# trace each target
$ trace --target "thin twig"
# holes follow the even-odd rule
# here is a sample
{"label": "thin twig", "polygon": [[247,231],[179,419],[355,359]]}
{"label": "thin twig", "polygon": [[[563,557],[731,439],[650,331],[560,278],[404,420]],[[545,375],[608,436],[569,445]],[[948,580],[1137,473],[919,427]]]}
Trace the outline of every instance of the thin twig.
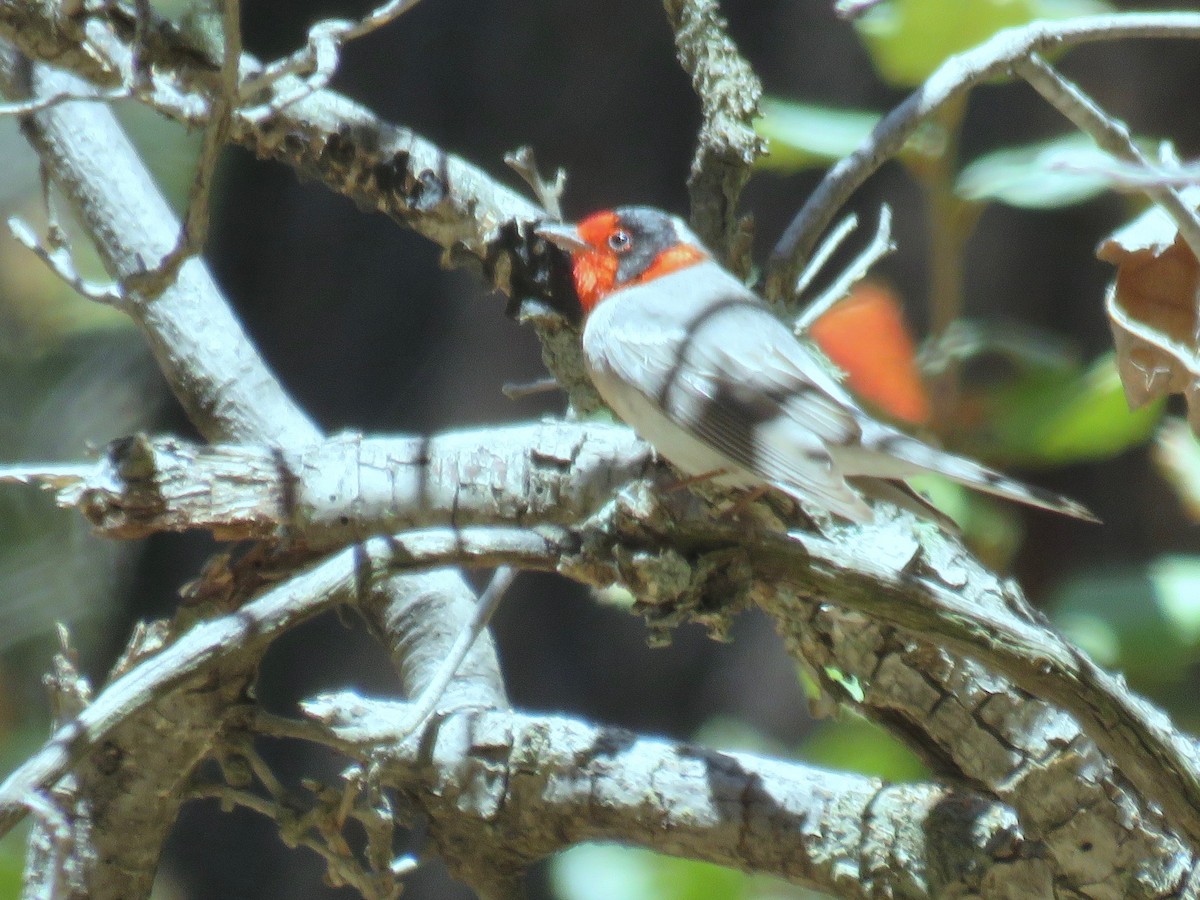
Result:
{"label": "thin twig", "polygon": [[63,91],[50,95],[31,98],[26,100],[0,104],[0,117],[26,115],[42,111],[56,105],[67,102],[102,102],[106,103],[130,98],[134,94],[129,90],[122,87],[106,90],[74,91]]}
{"label": "thin twig", "polygon": [[[381,872],[367,871],[355,858],[343,841],[332,840],[332,825],[323,828],[318,820],[329,813],[319,806],[299,814],[284,803],[281,797],[268,798],[221,783],[205,782],[192,787],[188,794],[191,799],[216,799],[225,807],[239,806],[260,814],[275,823],[282,839],[292,846],[304,847],[316,853],[325,861],[328,875],[334,886],[351,886],[368,900],[383,900],[400,896],[400,885],[395,883],[396,871],[391,867]],[[386,879],[391,885],[381,883]]]}
{"label": "thin twig", "polygon": [[8,219],[8,226],[15,239],[29,250],[49,268],[51,272],[82,296],[95,302],[120,308],[125,304],[126,294],[121,285],[115,282],[98,282],[85,279],[76,270],[71,252],[66,246],[54,247],[42,243],[29,224],[14,216]]}
{"label": "thin twig", "polygon": [[548,218],[554,221],[562,221],[561,201],[567,178],[565,170],[561,168],[557,169],[553,182],[546,181],[540,174],[534,152],[530,146],[523,146],[504,156],[504,162],[518,174],[530,187],[539,203],[545,208]]}
{"label": "thin twig", "polygon": [[1144,165],[1113,160],[1109,163],[1077,164],[1064,161],[1049,165],[1054,170],[1089,175],[1098,175],[1104,178],[1114,191],[1130,193],[1144,193],[1148,186],[1186,188],[1200,184],[1200,163],[1163,162]]}
{"label": "thin twig", "polygon": [[277,739],[300,740],[324,745],[344,754],[350,754],[355,746],[338,738],[329,731],[307,719],[294,719],[269,712],[257,706],[254,711],[254,728],[260,734]]}
{"label": "thin twig", "polygon": [[324,20],[311,26],[305,46],[290,55],[269,64],[255,76],[246,80],[241,91],[242,101],[248,101],[288,76],[304,76],[291,89],[260,106],[246,109],[243,114],[253,119],[272,114],[328,86],[338,66],[341,48],[349,41],[365,35],[386,25],[414,7],[421,0],[392,0],[376,8],[359,20]]}
{"label": "thin twig", "polygon": [[840,221],[830,234],[825,238],[806,264],[804,269],[797,278],[792,294],[796,298],[805,291],[822,271],[829,260],[858,225],[858,216],[852,213]]}
{"label": "thin twig", "polygon": [[[1126,125],[1106,113],[1086,94],[1052,67],[1036,52],[1014,63],[1014,69],[1049,102],[1082,131],[1090,135],[1101,149],[1129,162],[1148,167],[1154,164],[1135,144]],[[1200,260],[1200,218],[1175,187],[1147,182],[1142,187],[1143,192],[1161,206],[1170,217],[1194,255]]]}
{"label": "thin twig", "polygon": [[84,463],[74,464],[50,463],[30,463],[0,466],[0,482],[23,484],[27,485],[34,484],[50,489],[59,490],[84,481],[94,470],[94,465]]}
{"label": "thin twig", "polygon": [[246,760],[252,771],[269,795],[277,800],[283,797],[285,792],[282,784],[269,766],[249,741],[245,740],[236,748],[236,752]]}
{"label": "thin twig", "polygon": [[507,382],[502,385],[501,391],[509,400],[516,400],[540,394],[563,389],[555,377],[545,377],[534,381],[521,383]]}
{"label": "thin twig", "polygon": [[867,275],[871,267],[889,253],[895,250],[890,231],[892,215],[890,207],[885,204],[881,207],[877,230],[870,243],[837,278],[834,282],[809,305],[794,323],[794,331],[799,334],[808,330],[816,320],[846,295],[854,285]]}
{"label": "thin twig", "polygon": [[475,606],[470,619],[463,624],[445,659],[415,702],[410,720],[401,729],[401,733],[406,737],[416,731],[434,711],[479,635],[487,625],[517,574],[517,570],[509,566],[501,566],[496,569],[491,580]]}
{"label": "thin twig", "polygon": [[976,85],[1007,73],[1015,63],[1034,53],[1094,42],[1138,38],[1200,38],[1200,13],[1119,13],[1060,21],[1040,21],[1002,31],[974,49],[948,59],[914,93],[879,122],[865,141],[850,155],[832,167],[781,236],[771,254],[766,279],[766,294],[775,301],[787,298],[795,278],[822,233],[857,188],[885,162],[898,153],[912,133],[944,105],[955,100]]}

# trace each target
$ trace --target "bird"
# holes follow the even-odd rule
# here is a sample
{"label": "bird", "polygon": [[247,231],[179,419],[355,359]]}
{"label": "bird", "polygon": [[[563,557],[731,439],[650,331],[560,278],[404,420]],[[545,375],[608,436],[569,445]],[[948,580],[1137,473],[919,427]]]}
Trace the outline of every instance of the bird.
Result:
{"label": "bird", "polygon": [[650,206],[627,206],[593,213],[575,224],[543,220],[533,232],[565,253],[583,316],[582,347],[584,363],[597,392],[614,413],[690,481],[709,481],[723,487],[763,492],[773,487],[802,504],[861,525],[877,521],[871,500],[883,499],[911,509],[914,492],[903,480],[929,471],[984,492],[1079,519],[1099,521],[1086,507],[1068,498],[1020,482],[965,457],[946,452],[873,417],[846,390],[833,366],[774,313],[769,305],[717,261],[682,219]]}

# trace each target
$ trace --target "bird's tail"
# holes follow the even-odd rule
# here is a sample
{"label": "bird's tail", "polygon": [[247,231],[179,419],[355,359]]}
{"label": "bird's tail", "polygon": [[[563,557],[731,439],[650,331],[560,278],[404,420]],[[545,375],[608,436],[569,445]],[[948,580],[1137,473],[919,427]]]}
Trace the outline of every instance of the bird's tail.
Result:
{"label": "bird's tail", "polygon": [[874,448],[878,452],[902,461],[921,470],[937,473],[974,489],[1017,502],[1091,522],[1100,523],[1099,519],[1083,505],[1064,496],[1016,480],[967,458],[940,450],[907,435],[889,429],[889,433],[879,436]]}

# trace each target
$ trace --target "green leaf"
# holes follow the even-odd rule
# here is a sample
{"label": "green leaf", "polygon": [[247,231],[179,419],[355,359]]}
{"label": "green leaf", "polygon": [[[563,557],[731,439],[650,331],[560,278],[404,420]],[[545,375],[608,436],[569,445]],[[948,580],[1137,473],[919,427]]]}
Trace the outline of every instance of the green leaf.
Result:
{"label": "green leaf", "polygon": [[1109,458],[1148,439],[1161,417],[1165,402],[1155,401],[1133,412],[1129,409],[1112,354],[1106,354],[1082,372],[1074,367],[1024,370],[1005,386],[984,390],[977,399],[986,426],[972,435],[964,450],[993,461],[1030,466],[1051,466]]}
{"label": "green leaf", "polygon": [[964,199],[974,201],[995,201],[1019,208],[1040,210],[1060,208],[1089,200],[1110,188],[1112,180],[1104,170],[1112,165],[1112,158],[1097,147],[1087,135],[1074,134],[1038,143],[996,151],[979,158],[963,169],[956,182],[955,192]]}
{"label": "green leaf", "polygon": [[1134,411],[1129,410],[1112,353],[1099,358],[1087,371],[1055,385],[1045,384],[1035,391],[1019,390],[1010,397],[1007,420],[1001,423],[1012,452],[1023,455],[1030,463],[1059,464],[1109,458],[1148,439],[1160,418],[1165,405],[1161,399]]}
{"label": "green leaf", "polygon": [[919,779],[927,776],[928,772],[912,752],[883,729],[861,717],[847,714],[835,720],[825,722],[803,743],[800,754],[805,760],[817,765],[879,777],[896,782]]}
{"label": "green leaf", "polygon": [[854,22],[880,75],[893,86],[910,87],[921,83],[949,57],[978,45],[1002,29],[1027,23],[1038,18],[1060,19],[1107,11],[1111,7],[1096,0],[893,0],[873,8]]}
{"label": "green leaf", "polygon": [[873,8],[854,22],[876,68],[885,81],[895,86],[910,87],[921,83],[949,57],[981,43],[1001,29],[1029,22],[1036,17],[1034,0],[893,0]]}
{"label": "green leaf", "polygon": [[640,849],[604,844],[582,844],[559,854],[551,864],[551,887],[554,895],[562,900],[721,900],[816,900],[824,895],[767,876],[750,875],[711,864],[666,856]]}
{"label": "green leaf", "polygon": [[1119,669],[1132,680],[1143,685],[1171,685],[1185,678],[1200,656],[1200,556],[1167,555],[1140,566],[1113,568],[1099,572],[1091,571],[1071,579],[1056,591],[1050,606],[1053,617],[1068,639],[1078,644],[1103,665]]}
{"label": "green leaf", "polygon": [[761,101],[763,116],[755,121],[756,130],[768,143],[769,152],[756,163],[759,168],[789,173],[834,162],[851,153],[869,134],[879,118],[879,114],[868,111],[838,109],[791,102],[769,97]]}
{"label": "green leaf", "polygon": [[709,864],[661,856],[648,851],[611,845],[585,844],[573,848],[557,856],[552,864],[551,878],[554,894],[562,900],[700,900],[736,900],[745,896],[746,876],[739,872]]}

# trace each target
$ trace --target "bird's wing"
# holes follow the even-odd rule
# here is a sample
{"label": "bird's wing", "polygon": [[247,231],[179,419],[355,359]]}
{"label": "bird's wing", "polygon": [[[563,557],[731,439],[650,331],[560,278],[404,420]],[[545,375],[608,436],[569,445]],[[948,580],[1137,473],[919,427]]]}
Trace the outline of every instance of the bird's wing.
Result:
{"label": "bird's wing", "polygon": [[[585,349],[592,365],[603,365],[615,379],[640,392],[672,421],[729,459],[733,464],[792,495],[856,522],[872,521],[872,512],[849,479],[896,480],[924,471],[939,473],[965,485],[1022,503],[1093,521],[1090,511],[1067,498],[1019,482],[968,459],[942,451],[869,417],[822,363],[765,306],[730,275],[712,264],[673,274],[671,296],[662,296],[662,283],[629,289],[598,307],[584,333]],[[604,320],[605,340],[588,340],[593,321]]]}
{"label": "bird's wing", "polygon": [[[706,304],[694,315],[681,314],[679,308],[663,312],[662,299],[654,296],[652,308],[602,307],[593,316],[609,313],[603,325],[606,336],[601,347],[585,333],[585,348],[593,366],[601,366],[620,381],[638,389],[674,422],[728,458],[733,464],[792,495],[855,521],[871,521],[871,509],[844,479],[826,445],[856,441],[859,432],[852,402],[832,377],[818,368],[783,324],[751,295],[733,293],[726,299]],[[631,290],[621,304],[642,299]]]}

